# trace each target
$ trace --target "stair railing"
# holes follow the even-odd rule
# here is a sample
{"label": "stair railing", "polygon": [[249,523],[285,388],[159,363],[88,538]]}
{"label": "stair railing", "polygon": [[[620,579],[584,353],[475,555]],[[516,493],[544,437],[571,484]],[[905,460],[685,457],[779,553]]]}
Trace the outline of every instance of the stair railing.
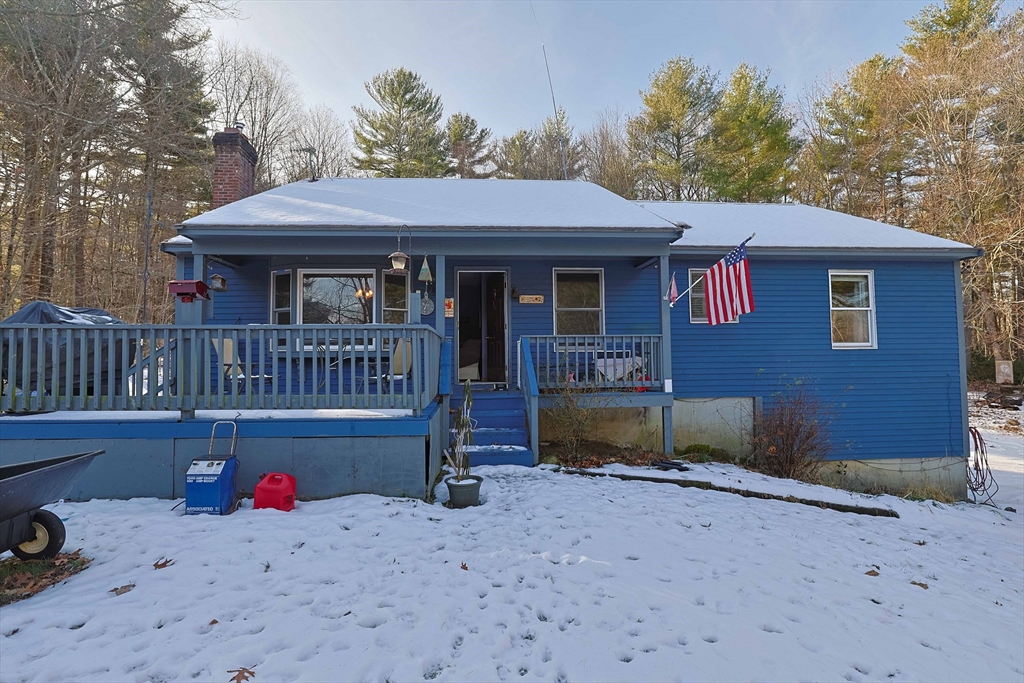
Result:
{"label": "stair railing", "polygon": [[[539,406],[539,391],[536,373],[529,343],[519,343],[519,369],[521,386],[525,400],[528,434],[528,442],[533,455],[533,463],[535,467],[539,462],[539,426],[538,422]],[[525,377],[525,384],[521,381]]]}

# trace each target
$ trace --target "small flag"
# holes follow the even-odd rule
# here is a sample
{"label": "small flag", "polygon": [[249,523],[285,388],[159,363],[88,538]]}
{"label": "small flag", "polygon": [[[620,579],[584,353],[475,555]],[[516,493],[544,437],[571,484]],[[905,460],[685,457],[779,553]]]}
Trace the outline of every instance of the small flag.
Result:
{"label": "small flag", "polygon": [[670,303],[670,307],[672,307],[679,297],[677,285],[675,277],[675,273],[673,272],[671,279],[669,291],[668,295],[668,299]]}
{"label": "small flag", "polygon": [[714,325],[733,321],[741,314],[755,311],[749,265],[745,246],[749,237],[708,270],[705,275],[706,306],[708,323]]}

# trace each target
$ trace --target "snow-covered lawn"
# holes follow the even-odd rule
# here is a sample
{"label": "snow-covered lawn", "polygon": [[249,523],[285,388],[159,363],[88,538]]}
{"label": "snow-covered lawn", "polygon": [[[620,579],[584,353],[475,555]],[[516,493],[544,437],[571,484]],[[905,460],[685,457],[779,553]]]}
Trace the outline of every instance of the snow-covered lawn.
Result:
{"label": "snow-covered lawn", "polygon": [[[537,469],[484,467],[486,504],[476,509],[452,510],[418,501],[359,496],[302,504],[292,513],[243,509],[227,518],[185,517],[165,500],[101,501],[53,506],[69,525],[68,547],[96,558],[86,572],[0,612],[0,679],[63,681],[228,681],[230,671],[248,666],[257,676],[251,681],[630,681],[679,680],[1024,681],[1024,514],[971,505],[948,506],[866,497],[867,504],[895,509],[901,518],[879,518],[663,484],[588,478]],[[1021,482],[999,481],[1009,491],[1024,490],[1024,439],[1003,435],[993,440],[999,464],[1017,468]],[[131,583],[135,587],[119,596],[109,591]],[[161,570],[152,565],[165,557],[175,561]]]}

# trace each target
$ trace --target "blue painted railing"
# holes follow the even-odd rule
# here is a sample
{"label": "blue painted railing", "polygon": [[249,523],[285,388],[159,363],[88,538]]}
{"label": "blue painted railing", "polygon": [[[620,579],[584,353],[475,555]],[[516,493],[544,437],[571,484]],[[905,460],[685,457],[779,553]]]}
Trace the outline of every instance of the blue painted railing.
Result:
{"label": "blue painted railing", "polygon": [[442,339],[431,326],[419,325],[313,326],[248,325],[244,326],[182,326],[0,325],[0,411],[19,413],[45,411],[256,409],[405,409],[419,415],[439,394]]}
{"label": "blue painted railing", "polygon": [[665,377],[662,355],[662,335],[544,335],[522,337],[520,343],[531,360],[528,366],[534,370],[538,388],[541,392],[567,388],[606,391],[662,391]]}
{"label": "blue painted railing", "polygon": [[539,426],[538,422],[539,406],[539,390],[531,352],[530,344],[519,342],[519,364],[521,389],[525,398],[529,445],[533,454],[534,466],[539,463]]}

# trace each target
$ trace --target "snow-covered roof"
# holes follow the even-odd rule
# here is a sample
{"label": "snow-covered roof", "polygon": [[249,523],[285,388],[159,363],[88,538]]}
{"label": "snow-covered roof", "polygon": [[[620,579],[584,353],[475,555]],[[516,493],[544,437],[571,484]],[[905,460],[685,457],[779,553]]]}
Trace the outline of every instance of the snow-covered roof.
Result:
{"label": "snow-covered roof", "polygon": [[168,245],[192,245],[192,240],[185,236],[181,235],[177,235],[162,242],[161,244]]}
{"label": "snow-covered roof", "polygon": [[628,229],[673,229],[671,225],[659,217],[595,184],[583,182],[531,180],[405,179],[326,178],[314,182],[302,181],[275,188],[208,212],[184,222],[182,228],[227,227],[349,227],[472,228]]}
{"label": "snow-covered roof", "polygon": [[977,251],[969,245],[843,213],[800,204],[769,204],[642,201],[637,204],[685,229],[682,236],[671,244],[677,251],[689,248],[732,248],[755,232],[756,236],[747,246],[752,249],[839,249]]}

